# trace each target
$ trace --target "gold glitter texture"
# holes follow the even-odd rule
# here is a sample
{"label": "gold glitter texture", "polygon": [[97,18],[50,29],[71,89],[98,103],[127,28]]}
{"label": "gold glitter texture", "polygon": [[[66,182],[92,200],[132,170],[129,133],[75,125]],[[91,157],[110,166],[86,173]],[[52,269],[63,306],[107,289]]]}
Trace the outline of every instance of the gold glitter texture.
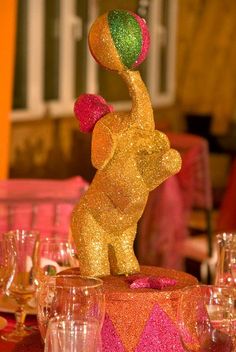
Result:
{"label": "gold glitter texture", "polygon": [[[129,113],[113,112],[104,116],[97,122],[93,131],[92,142],[92,163],[98,170],[88,190],[73,211],[71,227],[73,236],[77,247],[82,275],[95,276],[105,276],[111,274],[131,274],[139,271],[139,265],[133,251],[133,244],[136,233],[137,223],[141,216],[145,207],[149,192],[170,176],[179,171],[181,166],[181,159],[178,153],[170,147],[167,137],[155,129],[152,107],[148,93],[138,71],[120,70],[119,63],[115,68],[127,84],[132,101],[132,108]],[[110,68],[109,63],[113,61],[111,53],[113,49],[109,47],[107,34],[100,37],[93,28],[89,38],[91,50],[99,63],[103,54],[102,64]]]}
{"label": "gold glitter texture", "polygon": [[108,14],[104,14],[96,19],[91,28],[89,34],[89,47],[92,54],[98,63],[107,68],[111,70],[122,70],[123,66],[116,48],[112,40],[107,18]]}

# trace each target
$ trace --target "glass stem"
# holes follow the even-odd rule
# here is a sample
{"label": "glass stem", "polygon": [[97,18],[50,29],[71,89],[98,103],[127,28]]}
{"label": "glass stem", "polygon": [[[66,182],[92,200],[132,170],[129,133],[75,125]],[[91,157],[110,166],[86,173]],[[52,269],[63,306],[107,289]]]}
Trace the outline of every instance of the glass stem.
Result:
{"label": "glass stem", "polygon": [[24,306],[23,305],[19,305],[15,313],[16,323],[16,329],[17,331],[21,331],[25,329],[25,325],[24,325],[26,314],[24,308]]}

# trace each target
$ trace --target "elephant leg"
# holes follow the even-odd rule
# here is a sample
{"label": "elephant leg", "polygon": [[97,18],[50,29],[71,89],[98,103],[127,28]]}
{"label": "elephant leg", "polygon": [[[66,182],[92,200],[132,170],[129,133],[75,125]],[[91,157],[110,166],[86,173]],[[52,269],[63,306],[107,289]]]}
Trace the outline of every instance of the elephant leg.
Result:
{"label": "elephant leg", "polygon": [[137,226],[136,225],[126,230],[123,234],[117,235],[113,237],[109,245],[109,257],[111,270],[112,274],[120,275],[125,273],[126,275],[139,272],[140,270],[139,264],[137,259],[134,253],[133,246],[134,240],[136,233]]}
{"label": "elephant leg", "polygon": [[[85,211],[83,214],[75,214],[72,218],[72,230],[73,236],[77,249],[80,268],[81,275],[86,276],[93,276],[97,277],[106,276],[110,274],[110,266],[108,256],[108,245],[106,235],[104,231],[94,219],[90,213]],[[73,218],[77,220],[73,222]]]}

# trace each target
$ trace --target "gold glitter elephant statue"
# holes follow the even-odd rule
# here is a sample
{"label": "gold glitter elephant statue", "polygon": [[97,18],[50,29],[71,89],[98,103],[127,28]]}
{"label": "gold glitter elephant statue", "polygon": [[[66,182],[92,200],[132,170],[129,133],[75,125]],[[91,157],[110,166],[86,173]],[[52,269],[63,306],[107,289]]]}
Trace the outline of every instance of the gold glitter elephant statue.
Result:
{"label": "gold glitter elephant statue", "polygon": [[[131,112],[112,112],[109,108],[103,116],[96,121],[92,134],[92,162],[97,171],[90,186],[73,210],[71,225],[72,234],[78,250],[81,274],[88,276],[105,276],[110,274],[132,274],[140,271],[139,265],[134,253],[133,246],[137,228],[137,223],[143,212],[148,198],[149,192],[162,183],[165,179],[179,171],[181,166],[181,159],[177,151],[171,149],[166,135],[155,129],[154,117],[149,95],[138,71],[134,71],[122,63],[118,51],[114,51],[115,44],[111,41],[112,31],[106,32],[109,13],[97,18],[90,31],[89,38],[90,49],[93,55],[99,63],[108,68],[118,72],[128,87],[132,102]],[[96,111],[96,107],[88,103],[85,108],[85,113]],[[80,121],[80,111],[77,111],[78,118]],[[109,21],[110,26],[115,23]]]}

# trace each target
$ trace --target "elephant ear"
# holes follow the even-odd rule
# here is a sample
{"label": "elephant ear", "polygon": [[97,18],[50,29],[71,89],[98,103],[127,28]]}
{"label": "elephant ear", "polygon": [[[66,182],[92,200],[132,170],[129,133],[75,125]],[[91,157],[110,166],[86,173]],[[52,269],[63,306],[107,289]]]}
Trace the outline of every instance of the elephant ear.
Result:
{"label": "elephant ear", "polygon": [[111,159],[113,156],[115,148],[115,144],[114,136],[111,132],[109,128],[101,122],[97,123],[93,131],[92,140],[92,153],[91,157],[93,166],[98,170],[102,170],[107,164]]}

